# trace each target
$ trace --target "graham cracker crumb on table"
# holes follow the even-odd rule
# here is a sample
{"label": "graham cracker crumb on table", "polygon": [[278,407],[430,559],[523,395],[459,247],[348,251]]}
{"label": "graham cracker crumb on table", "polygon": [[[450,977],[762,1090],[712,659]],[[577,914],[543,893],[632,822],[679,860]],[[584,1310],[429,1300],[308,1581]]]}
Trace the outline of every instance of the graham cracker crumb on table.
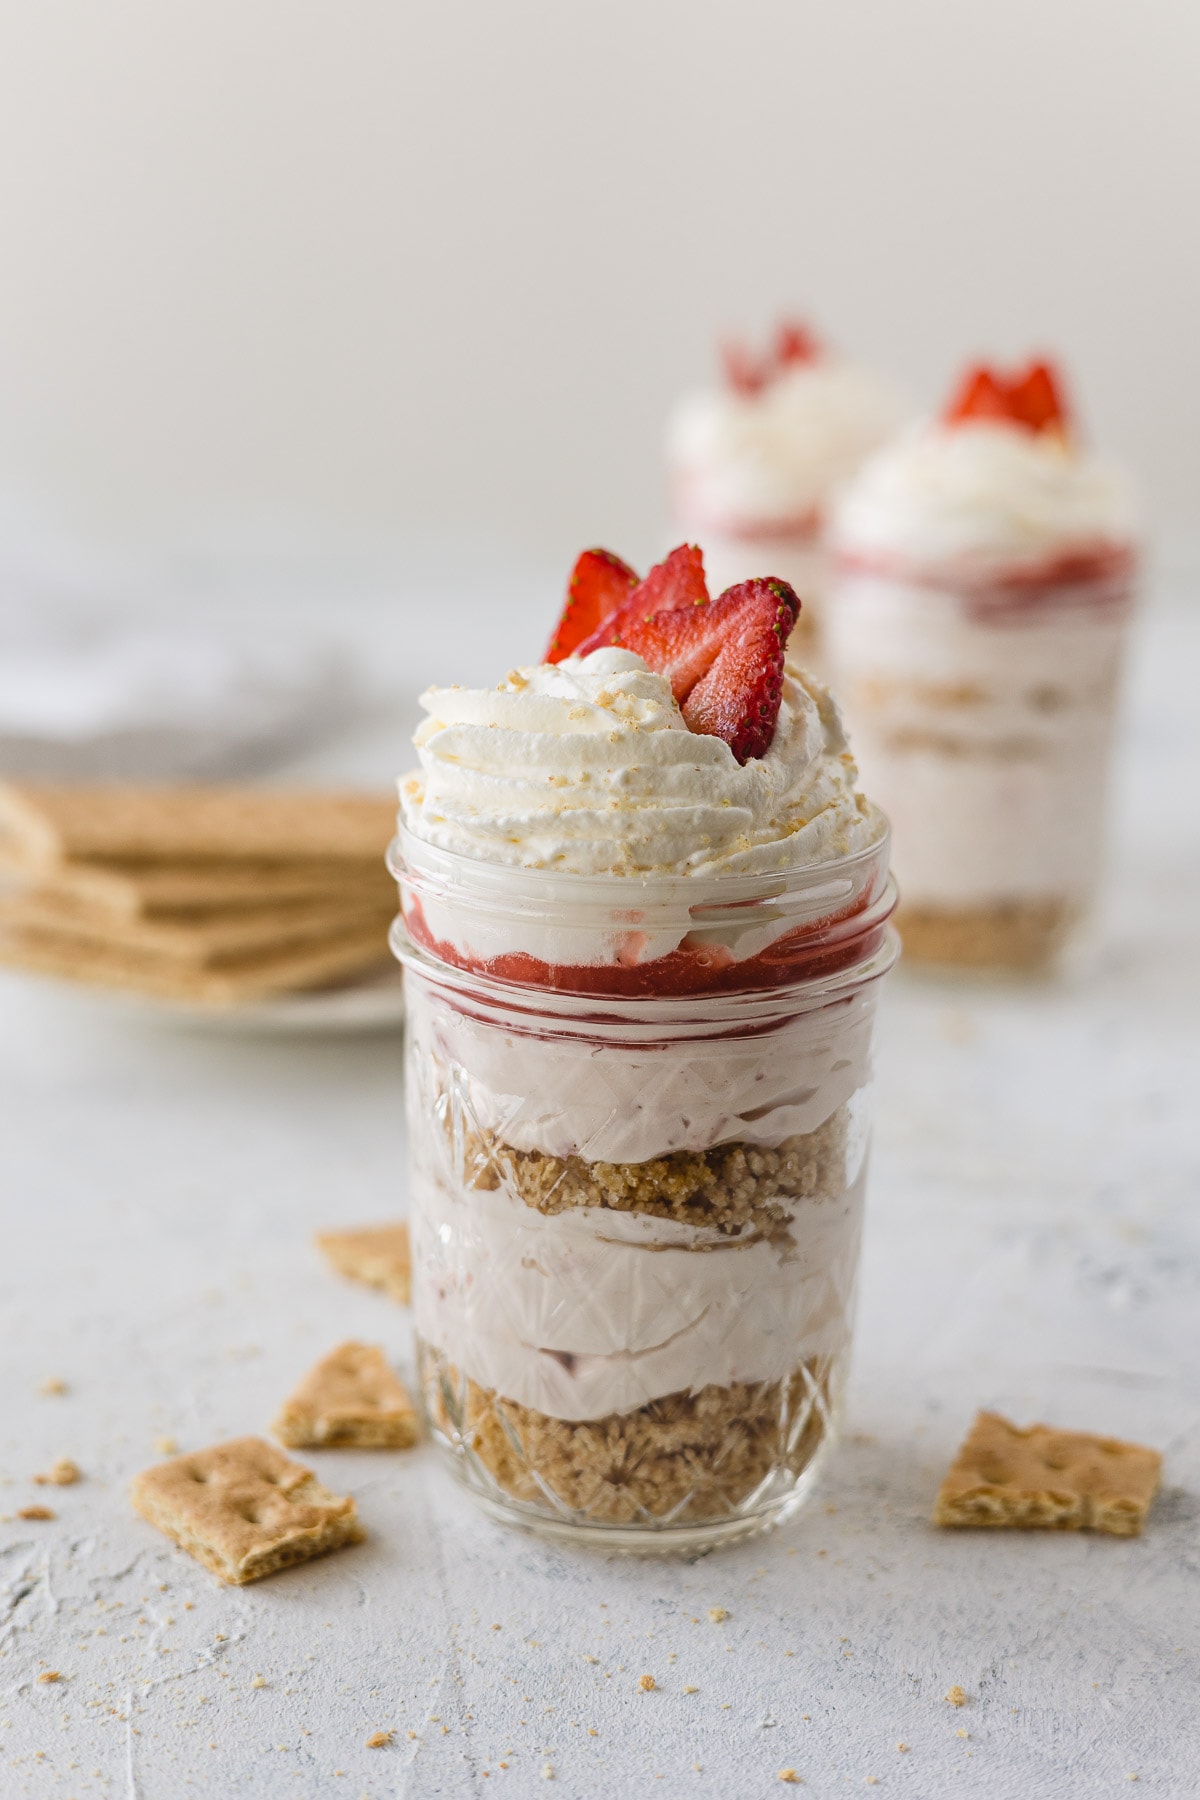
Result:
{"label": "graham cracker crumb on table", "polygon": [[947,1702],[956,1707],[961,1707],[966,1704],[967,1698],[965,1690],[959,1685],[955,1684],[948,1691],[944,1697]]}
{"label": "graham cracker crumb on table", "polygon": [[781,1769],[778,1773],[778,1781],[790,1784],[798,1784],[800,1780],[796,1770],[790,1766],[789,1768]]}
{"label": "graham cracker crumb on table", "polygon": [[45,1670],[38,1675],[37,1679],[39,1683],[46,1684],[57,1683],[62,1680],[61,1672],[57,1670]]}
{"label": "graham cracker crumb on table", "polygon": [[643,1691],[653,1691],[656,1687],[656,1681],[654,1676],[649,1674],[643,1674],[639,1679],[638,1686]]}
{"label": "graham cracker crumb on table", "polygon": [[33,1521],[47,1521],[54,1520],[57,1516],[51,1508],[43,1505],[30,1505],[18,1510],[17,1517],[24,1520]]}
{"label": "graham cracker crumb on table", "polygon": [[82,1478],[82,1473],[78,1466],[69,1458],[61,1457],[54,1462],[49,1471],[37,1474],[33,1478],[35,1484],[64,1486],[74,1484]]}
{"label": "graham cracker crumb on table", "polygon": [[59,1377],[48,1377],[40,1383],[38,1391],[42,1396],[59,1396],[64,1395],[69,1391],[67,1383]]}
{"label": "graham cracker crumb on table", "polygon": [[1162,1459],[1156,1450],[1114,1439],[1038,1425],[1020,1429],[995,1413],[979,1412],[943,1481],[932,1512],[935,1525],[1023,1529],[1092,1530],[1128,1537],[1139,1534],[1160,1480]]}
{"label": "graham cracker crumb on table", "polygon": [[369,1736],[365,1741],[365,1747],[372,1748],[382,1748],[390,1744],[394,1735],[393,1730],[380,1730]]}
{"label": "graham cracker crumb on table", "polygon": [[713,1606],[708,1609],[708,1616],[711,1621],[715,1623],[719,1623],[725,1621],[729,1616],[727,1609],[722,1606]]}

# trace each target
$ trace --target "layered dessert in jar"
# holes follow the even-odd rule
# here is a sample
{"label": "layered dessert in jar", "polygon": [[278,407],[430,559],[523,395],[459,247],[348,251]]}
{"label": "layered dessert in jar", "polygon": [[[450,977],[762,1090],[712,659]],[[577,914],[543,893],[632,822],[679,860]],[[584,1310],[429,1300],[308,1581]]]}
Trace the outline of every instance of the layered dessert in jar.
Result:
{"label": "layered dessert in jar", "polygon": [[885,819],[860,793],[836,709],[822,688],[784,665],[798,601],[784,581],[753,580],[710,600],[700,554],[684,545],[643,580],[605,551],[582,556],[546,662],[514,670],[492,691],[440,688],[424,695],[418,772],[401,781],[401,827],[390,857],[402,900],[393,942],[406,967],[414,1300],[424,1406],[460,1477],[494,1513],[523,1524],[643,1548],[685,1547],[760,1528],[801,1502],[835,1419],[850,1337],[866,1165],[871,1030],[879,981],[895,957]]}
{"label": "layered dessert in jar", "polygon": [[720,383],[685,397],[669,422],[666,450],[672,522],[676,531],[700,542],[714,592],[771,568],[790,583],[804,604],[797,625],[797,650],[810,667],[819,659],[819,638],[827,576],[824,529],[832,496],[903,423],[909,412],[899,391],[887,378],[833,351],[802,323],[784,322],[765,354],[757,357],[734,343],[724,346]]}
{"label": "layered dessert in jar", "polygon": [[1138,564],[1136,507],[1126,476],[1081,445],[1069,419],[1060,378],[1049,364],[1037,362],[1011,376],[983,367],[970,370],[942,417],[914,429],[868,462],[839,504],[833,528],[838,571],[828,616],[827,664],[849,718],[865,780],[892,820],[906,957],[952,965],[1037,970],[1052,964],[1091,905],[1100,869],[1117,689]]}

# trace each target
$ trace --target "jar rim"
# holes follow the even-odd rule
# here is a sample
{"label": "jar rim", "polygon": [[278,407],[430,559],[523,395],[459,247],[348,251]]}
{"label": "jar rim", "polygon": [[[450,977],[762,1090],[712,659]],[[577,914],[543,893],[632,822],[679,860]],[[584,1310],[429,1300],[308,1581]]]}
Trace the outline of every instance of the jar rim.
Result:
{"label": "jar rim", "polygon": [[484,901],[501,915],[538,916],[547,906],[559,917],[563,905],[586,908],[591,901],[608,913],[617,895],[634,903],[652,896],[657,913],[679,903],[681,912],[704,924],[720,923],[724,909],[804,895],[835,910],[841,900],[861,891],[873,872],[887,870],[892,829],[881,809],[867,802],[878,835],[861,849],[817,862],[748,874],[665,874],[649,871],[605,872],[589,875],[561,870],[485,861],[437,846],[400,823],[386,854],[387,869],[398,882],[417,876],[421,882],[441,879],[451,884],[459,898]]}

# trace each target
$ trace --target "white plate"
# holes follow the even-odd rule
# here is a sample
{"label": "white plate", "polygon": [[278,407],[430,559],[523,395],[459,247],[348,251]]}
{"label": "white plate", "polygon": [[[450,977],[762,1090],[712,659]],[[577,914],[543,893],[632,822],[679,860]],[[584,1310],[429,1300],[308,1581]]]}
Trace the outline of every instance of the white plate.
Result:
{"label": "white plate", "polygon": [[123,1002],[136,1004],[139,1015],[213,1032],[282,1035],[326,1035],[399,1031],[405,1017],[402,973],[394,964],[354,983],[221,1009],[198,1007],[122,995]]}
{"label": "white plate", "polygon": [[52,985],[57,999],[68,1004],[84,1004],[94,1016],[98,1009],[140,1022],[221,1034],[312,1035],[366,1034],[400,1030],[404,1019],[403,981],[400,969],[395,964],[377,969],[358,981],[311,992],[291,994],[229,1008],[211,1008],[95,986],[50,980],[43,976],[27,976],[24,981],[44,989]]}

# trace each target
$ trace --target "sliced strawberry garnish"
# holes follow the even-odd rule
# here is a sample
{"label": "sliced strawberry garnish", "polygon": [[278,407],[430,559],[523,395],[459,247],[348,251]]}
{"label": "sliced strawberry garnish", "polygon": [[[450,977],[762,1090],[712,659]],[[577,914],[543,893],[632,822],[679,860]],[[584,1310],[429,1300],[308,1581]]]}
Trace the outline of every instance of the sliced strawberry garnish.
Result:
{"label": "sliced strawberry garnish", "polygon": [[604,549],[588,549],[579,556],[570,577],[567,600],[546,655],[546,662],[556,663],[571,653],[604,621],[622,606],[638,583],[636,573],[616,555]]}
{"label": "sliced strawberry garnish", "polygon": [[975,419],[1010,420],[1010,410],[1006,384],[984,365],[976,365],[968,371],[942,415],[944,423],[953,424]]}
{"label": "sliced strawberry garnish", "polygon": [[667,676],[689,730],[723,738],[740,764],[766,753],[773,739],[780,706],[786,644],[800,609],[794,590],[784,581],[770,578],[738,584],[707,605],[659,613],[631,622],[619,639],[623,646],[640,655],[650,668]]}
{"label": "sliced strawberry garnish", "polygon": [[727,384],[739,395],[750,397],[759,393],[766,385],[771,373],[769,364],[757,361],[740,345],[735,343],[726,343],[721,346],[721,357]]}
{"label": "sliced strawberry garnish", "polygon": [[812,332],[804,325],[796,321],[790,320],[781,324],[776,336],[774,361],[780,371],[790,366],[808,363],[817,360],[820,354],[820,344]]}
{"label": "sliced strawberry garnish", "polygon": [[623,629],[632,622],[665,610],[682,609],[708,604],[709,597],[705,576],[702,551],[696,546],[684,544],[675,548],[662,563],[655,565],[644,579],[626,594],[619,609],[607,615],[591,634],[576,646],[577,653],[583,655],[618,642],[624,643]]}
{"label": "sliced strawberry garnish", "polygon": [[1010,376],[981,364],[969,370],[942,416],[944,423],[953,424],[982,419],[998,419],[1037,433],[1049,429],[1063,429],[1068,421],[1059,378],[1052,365],[1044,361],[1035,361],[1022,373]]}
{"label": "sliced strawberry garnish", "polygon": [[1032,362],[1022,378],[1010,383],[1010,402],[1016,418],[1038,432],[1051,428],[1063,429],[1067,422],[1067,411],[1062,391],[1062,383],[1053,365],[1042,360]]}

